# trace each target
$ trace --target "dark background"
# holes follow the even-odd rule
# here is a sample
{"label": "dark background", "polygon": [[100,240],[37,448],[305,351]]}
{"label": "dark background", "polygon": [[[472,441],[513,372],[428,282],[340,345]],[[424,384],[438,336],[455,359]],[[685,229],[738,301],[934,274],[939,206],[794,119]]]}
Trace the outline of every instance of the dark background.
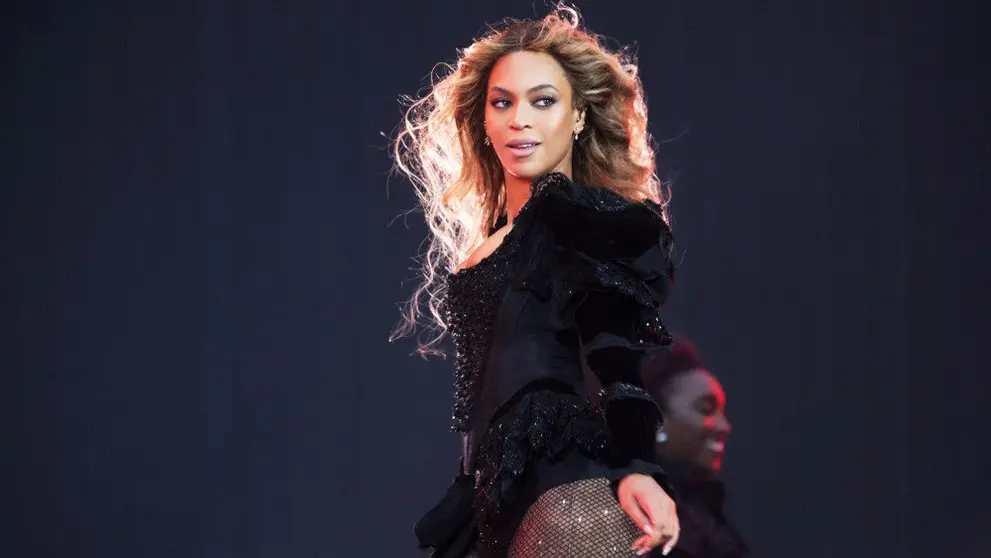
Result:
{"label": "dark background", "polygon": [[[4,536],[0,555],[20,557],[313,557],[416,556],[410,525],[440,495],[457,467],[457,440],[448,432],[451,361],[412,358],[413,341],[386,342],[400,301],[412,292],[412,260],[426,231],[418,214],[392,221],[415,204],[408,183],[389,176],[386,139],[400,118],[398,95],[417,92],[429,70],[502,16],[543,16],[541,2],[367,2],[220,0],[157,2],[76,2],[39,0],[0,7],[4,69],[2,269],[4,456]],[[894,0],[829,0],[738,2],[587,0],[579,3],[591,29],[638,48],[663,177],[675,180],[673,211],[682,267],[666,321],[698,343],[728,390],[734,433],[726,465],[730,511],[758,557],[989,556],[991,511],[988,465],[988,310],[989,64],[979,3],[918,5]]]}

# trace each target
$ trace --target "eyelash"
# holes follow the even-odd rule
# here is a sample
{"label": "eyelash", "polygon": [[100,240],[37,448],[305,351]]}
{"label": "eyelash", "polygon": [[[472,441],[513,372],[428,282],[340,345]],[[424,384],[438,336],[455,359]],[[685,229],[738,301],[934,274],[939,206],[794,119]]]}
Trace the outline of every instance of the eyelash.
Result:
{"label": "eyelash", "polygon": [[[556,101],[556,99],[552,97],[541,97],[537,99],[532,103],[536,105],[540,108],[548,108],[553,105]],[[499,106],[499,103],[508,103],[509,101],[503,98],[496,98],[498,99],[493,99],[490,103],[493,107],[499,109],[509,107],[503,106]],[[546,105],[540,105],[539,103],[543,102],[546,101]]]}

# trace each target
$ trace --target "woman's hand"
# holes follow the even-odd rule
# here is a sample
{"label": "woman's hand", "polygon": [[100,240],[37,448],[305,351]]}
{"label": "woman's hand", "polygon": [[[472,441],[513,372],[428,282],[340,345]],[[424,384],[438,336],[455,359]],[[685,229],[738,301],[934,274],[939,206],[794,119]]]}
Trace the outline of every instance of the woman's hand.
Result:
{"label": "woman's hand", "polygon": [[667,555],[676,545],[680,530],[675,504],[651,476],[640,474],[630,474],[620,481],[617,492],[619,504],[634,522],[646,533],[634,543],[633,548],[639,556],[645,554],[655,547],[663,545],[663,554]]}

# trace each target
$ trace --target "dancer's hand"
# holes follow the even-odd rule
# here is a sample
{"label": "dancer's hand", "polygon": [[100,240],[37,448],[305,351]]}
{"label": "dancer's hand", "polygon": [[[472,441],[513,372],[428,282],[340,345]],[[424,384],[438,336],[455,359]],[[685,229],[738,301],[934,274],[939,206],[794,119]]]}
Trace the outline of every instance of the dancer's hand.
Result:
{"label": "dancer's hand", "polygon": [[654,548],[663,545],[663,554],[667,555],[676,545],[680,530],[675,504],[651,476],[640,474],[630,474],[620,481],[617,492],[619,505],[642,530],[646,533],[634,543],[633,548],[639,556],[645,554]]}

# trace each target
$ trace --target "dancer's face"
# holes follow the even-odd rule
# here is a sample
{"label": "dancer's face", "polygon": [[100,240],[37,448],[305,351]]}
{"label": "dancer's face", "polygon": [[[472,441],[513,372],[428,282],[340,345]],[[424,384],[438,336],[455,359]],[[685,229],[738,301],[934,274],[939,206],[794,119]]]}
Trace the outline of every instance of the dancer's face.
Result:
{"label": "dancer's face", "polygon": [[665,393],[664,402],[664,430],[667,434],[667,441],[657,444],[660,454],[672,459],[691,462],[716,473],[720,470],[725,449],[725,442],[732,429],[725,413],[726,398],[722,385],[705,369],[696,369],[673,378]]}
{"label": "dancer's face", "polygon": [[493,67],[488,83],[485,116],[487,134],[505,172],[513,176],[527,180],[549,172],[562,172],[572,177],[572,147],[575,133],[579,127],[580,111],[574,107],[573,92],[563,69],[553,57],[545,53],[521,51],[503,56]]}

